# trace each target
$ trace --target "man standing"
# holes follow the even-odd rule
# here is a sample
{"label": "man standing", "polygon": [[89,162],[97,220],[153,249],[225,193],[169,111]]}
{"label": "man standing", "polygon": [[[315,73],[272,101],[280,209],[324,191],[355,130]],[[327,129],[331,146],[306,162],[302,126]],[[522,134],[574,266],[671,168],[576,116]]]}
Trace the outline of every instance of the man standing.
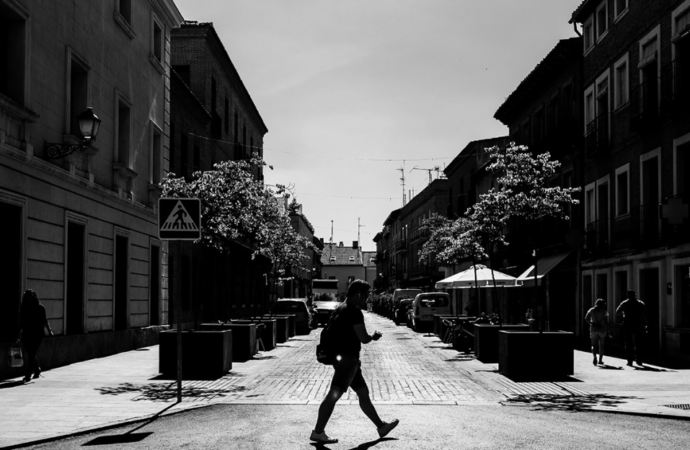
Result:
{"label": "man standing", "polygon": [[363,314],[361,310],[366,304],[370,287],[368,282],[358,279],[349,284],[346,299],[333,313],[330,324],[330,331],[337,337],[335,370],[330,388],[319,409],[317,422],[309,440],[322,444],[338,443],[337,439],[329,438],[325,432],[325,427],[334,409],[336,403],[348,388],[352,388],[358,396],[360,408],[375,425],[381,439],[385,436],[399,424],[397,418],[391,422],[382,422],[370,400],[368,387],[362,375],[361,366],[359,355],[362,343],[367,344],[380,338],[381,334],[377,332],[370,336],[365,327]]}
{"label": "man standing", "polygon": [[646,307],[642,301],[636,298],[636,292],[631,289],[627,291],[627,299],[622,302],[618,307],[616,311],[617,315],[623,314],[623,328],[625,336],[625,341],[627,357],[627,365],[632,367],[634,359],[640,367],[643,363],[642,361],[644,342],[644,338],[647,330]]}

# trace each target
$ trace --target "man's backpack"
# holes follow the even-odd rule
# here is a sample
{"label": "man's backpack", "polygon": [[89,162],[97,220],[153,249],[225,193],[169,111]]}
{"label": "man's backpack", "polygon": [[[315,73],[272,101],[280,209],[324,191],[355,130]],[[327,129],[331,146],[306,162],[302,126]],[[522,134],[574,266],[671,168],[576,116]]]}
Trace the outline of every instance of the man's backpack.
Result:
{"label": "man's backpack", "polygon": [[336,341],[337,337],[334,331],[335,326],[334,323],[338,314],[336,309],[331,315],[327,324],[321,332],[319,343],[316,348],[316,357],[318,362],[327,365],[333,365],[337,362],[336,357]]}

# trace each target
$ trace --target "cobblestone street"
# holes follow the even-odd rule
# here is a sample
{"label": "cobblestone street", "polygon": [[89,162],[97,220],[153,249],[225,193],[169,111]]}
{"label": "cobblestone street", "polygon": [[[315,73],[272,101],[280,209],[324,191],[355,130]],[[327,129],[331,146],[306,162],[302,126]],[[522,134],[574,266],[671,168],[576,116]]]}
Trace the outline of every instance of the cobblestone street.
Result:
{"label": "cobblestone street", "polygon": [[[401,404],[457,404],[469,402],[496,402],[504,398],[491,388],[484,386],[468,371],[463,369],[461,363],[463,359],[455,350],[450,350],[435,337],[431,339],[402,326],[396,326],[391,321],[370,313],[365,313],[366,326],[370,333],[377,330],[383,333],[383,339],[363,346],[361,357],[363,373],[369,385],[373,401],[380,404],[390,403]],[[319,403],[327,392],[332,374],[332,369],[317,362],[315,358],[315,349],[321,331],[320,327],[307,335],[297,336],[284,344],[279,344],[281,352],[275,357],[272,352],[264,354],[263,358],[275,358],[270,369],[254,371],[248,376],[233,372],[212,383],[188,383],[186,387],[215,391],[227,386],[234,387],[218,401],[237,403]],[[340,402],[357,402],[356,394],[350,390]]]}

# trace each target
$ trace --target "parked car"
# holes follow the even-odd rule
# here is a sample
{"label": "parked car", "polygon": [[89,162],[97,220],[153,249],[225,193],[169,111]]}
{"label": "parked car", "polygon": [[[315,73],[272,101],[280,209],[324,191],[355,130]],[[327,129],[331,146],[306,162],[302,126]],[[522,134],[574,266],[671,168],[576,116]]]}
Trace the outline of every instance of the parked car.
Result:
{"label": "parked car", "polygon": [[448,293],[440,292],[430,292],[428,293],[422,293],[417,295],[414,300],[411,308],[409,312],[410,321],[414,331],[419,331],[425,328],[433,327],[433,318],[434,314],[450,314],[450,297]]}
{"label": "parked car", "polygon": [[413,299],[411,298],[404,298],[399,301],[399,305],[395,308],[394,315],[394,321],[396,325],[399,325],[400,323],[407,322],[408,311],[412,305]]}
{"label": "parked car", "polygon": [[273,314],[295,314],[295,327],[301,332],[309,333],[312,321],[312,316],[307,305],[307,298],[284,298],[277,301],[273,308]]}
{"label": "parked car", "polygon": [[388,317],[395,321],[396,325],[398,322],[396,312],[402,299],[414,299],[416,295],[422,293],[422,289],[397,289],[393,292],[392,301],[387,316]]}
{"label": "parked car", "polygon": [[332,313],[341,303],[337,301],[315,301],[316,316],[316,320],[317,324],[326,325]]}

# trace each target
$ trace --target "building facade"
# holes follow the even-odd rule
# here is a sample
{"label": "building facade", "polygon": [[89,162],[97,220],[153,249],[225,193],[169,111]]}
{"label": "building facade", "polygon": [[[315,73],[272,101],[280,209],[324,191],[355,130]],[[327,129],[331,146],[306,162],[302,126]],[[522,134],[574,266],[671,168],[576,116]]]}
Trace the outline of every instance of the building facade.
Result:
{"label": "building facade", "polygon": [[[169,171],[190,180],[193,172],[211,170],[217,162],[247,160],[254,152],[263,158],[263,137],[268,131],[259,113],[212,24],[185,21],[171,35],[171,61],[174,84],[171,124],[171,146]],[[262,257],[252,259],[253,243],[238,240],[230,244],[231,248],[224,253],[189,242],[170,242],[170,299],[180,302],[182,327],[189,328],[202,322],[244,317],[266,312],[270,306],[268,276],[271,270],[271,262]],[[263,180],[262,167],[257,167],[254,174],[257,180]]]}
{"label": "building facade", "polygon": [[627,289],[632,288],[647,305],[649,351],[653,354],[690,355],[690,223],[688,219],[690,158],[690,0],[663,0],[652,2],[629,0],[583,1],[573,14],[570,21],[582,26],[584,66],[583,83],[585,158],[583,221],[586,232],[586,252],[582,262],[580,315],[598,298],[607,298],[611,314],[624,298]]}
{"label": "building facade", "polygon": [[[0,347],[17,338],[20,297],[26,288],[34,289],[46,308],[48,319],[57,337],[44,343],[42,363],[47,368],[155,343],[158,324],[165,323],[167,307],[166,244],[158,240],[157,219],[158,190],[154,187],[163,175],[168,145],[170,69],[170,31],[183,20],[172,0],[123,0],[116,2],[41,2],[30,0],[0,0],[0,36],[0,142],[0,226],[9,245],[3,253],[0,274],[5,291],[0,302]],[[70,144],[82,144],[77,117],[89,106],[101,120],[95,142],[68,155],[61,152]],[[6,351],[0,348],[0,373],[6,376]]]}
{"label": "building facade", "polygon": [[350,283],[356,279],[365,279],[365,268],[363,262],[361,249],[358,244],[358,241],[353,241],[352,246],[344,246],[343,241],[338,244],[332,243],[325,243],[321,257],[322,273],[322,278],[327,279],[338,279],[338,294],[345,294]]}

